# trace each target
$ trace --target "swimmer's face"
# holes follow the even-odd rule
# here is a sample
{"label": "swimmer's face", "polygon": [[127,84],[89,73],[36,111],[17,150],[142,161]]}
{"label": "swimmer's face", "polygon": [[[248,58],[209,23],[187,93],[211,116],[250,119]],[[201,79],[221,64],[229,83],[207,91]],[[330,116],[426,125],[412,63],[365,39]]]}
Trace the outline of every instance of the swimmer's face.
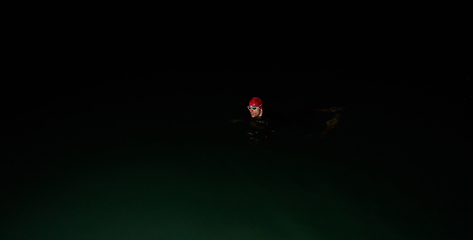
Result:
{"label": "swimmer's face", "polygon": [[262,115],[262,109],[259,107],[254,106],[250,106],[248,107],[252,118],[259,117],[263,116]]}

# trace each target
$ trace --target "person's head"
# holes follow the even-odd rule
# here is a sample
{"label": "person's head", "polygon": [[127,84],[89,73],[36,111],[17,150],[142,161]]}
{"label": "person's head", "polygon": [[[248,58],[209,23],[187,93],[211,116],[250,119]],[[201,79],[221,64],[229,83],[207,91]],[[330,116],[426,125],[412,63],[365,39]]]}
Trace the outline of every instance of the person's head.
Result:
{"label": "person's head", "polygon": [[262,116],[263,112],[263,104],[262,100],[258,97],[253,97],[249,102],[248,109],[250,112],[252,118],[258,118]]}

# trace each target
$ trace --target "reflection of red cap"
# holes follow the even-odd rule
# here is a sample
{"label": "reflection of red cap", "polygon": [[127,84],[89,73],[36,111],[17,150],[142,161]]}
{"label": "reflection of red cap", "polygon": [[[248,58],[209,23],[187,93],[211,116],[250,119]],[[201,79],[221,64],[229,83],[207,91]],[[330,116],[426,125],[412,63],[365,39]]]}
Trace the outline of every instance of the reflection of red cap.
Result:
{"label": "reflection of red cap", "polygon": [[253,97],[249,102],[249,106],[256,106],[262,108],[263,108],[262,104],[263,104],[262,100],[258,97]]}

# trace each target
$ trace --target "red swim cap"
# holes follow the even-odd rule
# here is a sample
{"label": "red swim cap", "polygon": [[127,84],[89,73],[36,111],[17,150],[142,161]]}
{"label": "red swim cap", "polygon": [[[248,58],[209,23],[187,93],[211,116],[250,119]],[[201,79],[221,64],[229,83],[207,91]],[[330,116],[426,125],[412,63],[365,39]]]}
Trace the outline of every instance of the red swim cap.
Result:
{"label": "red swim cap", "polygon": [[262,100],[258,97],[253,97],[249,102],[249,106],[256,106],[262,108],[263,108],[262,104],[263,104]]}

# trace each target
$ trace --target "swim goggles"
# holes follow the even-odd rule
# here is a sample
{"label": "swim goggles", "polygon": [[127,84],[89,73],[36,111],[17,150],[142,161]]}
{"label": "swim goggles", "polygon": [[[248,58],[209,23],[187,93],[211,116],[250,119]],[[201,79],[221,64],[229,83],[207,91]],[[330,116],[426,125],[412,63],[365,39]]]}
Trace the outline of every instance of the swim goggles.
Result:
{"label": "swim goggles", "polygon": [[258,108],[262,106],[262,104],[258,106],[247,106],[248,110],[253,109],[251,110],[256,110]]}

